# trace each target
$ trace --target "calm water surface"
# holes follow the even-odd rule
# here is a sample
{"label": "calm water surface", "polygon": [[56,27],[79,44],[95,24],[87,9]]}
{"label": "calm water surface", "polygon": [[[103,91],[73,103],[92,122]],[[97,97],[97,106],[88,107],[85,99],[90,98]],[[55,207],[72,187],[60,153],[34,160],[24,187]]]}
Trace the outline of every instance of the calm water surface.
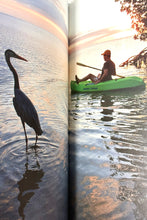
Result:
{"label": "calm water surface", "polygon": [[[66,49],[60,41],[54,36],[32,25],[1,14],[0,25],[1,29],[0,40],[1,41],[0,48],[0,116],[0,219],[33,219],[37,220],[60,219],[67,219],[67,143],[67,126],[68,128],[67,115],[67,71],[65,67],[67,54]],[[38,113],[41,125],[43,131],[43,135],[39,137],[36,148],[34,148],[35,136],[34,130],[27,126],[26,128],[29,140],[28,154],[26,151],[24,132],[21,122],[14,109],[12,100],[14,93],[14,81],[13,76],[6,63],[4,57],[4,51],[9,48],[28,60],[28,62],[24,62],[16,59],[11,60],[18,73],[20,82],[20,87],[32,101],[35,106]]]}
{"label": "calm water surface", "polygon": [[[71,219],[86,220],[126,219],[131,220],[143,220],[147,219],[147,90],[143,91],[134,91],[106,93],[70,94],[69,104],[70,108],[69,115],[69,133],[70,155],[70,175],[71,215]],[[73,80],[74,74],[72,71],[72,65],[79,61],[88,65],[94,66],[95,51],[92,47],[77,54],[72,55],[70,60],[71,64],[71,77]],[[138,70],[132,67],[130,68],[119,69],[119,74],[132,75],[134,74],[139,76],[147,82],[147,74],[146,69]],[[89,72],[90,69],[75,67],[75,72],[81,76]],[[110,48],[107,44],[97,46],[100,51]],[[113,48],[117,45],[121,42],[116,42],[110,46]],[[89,54],[89,62],[85,55]],[[120,63],[117,59],[115,63]]]}

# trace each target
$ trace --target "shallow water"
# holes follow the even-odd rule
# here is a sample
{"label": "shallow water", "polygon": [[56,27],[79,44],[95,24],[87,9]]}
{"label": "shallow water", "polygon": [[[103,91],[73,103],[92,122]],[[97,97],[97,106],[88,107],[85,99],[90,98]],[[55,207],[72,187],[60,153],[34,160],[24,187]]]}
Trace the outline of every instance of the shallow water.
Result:
{"label": "shallow water", "polygon": [[145,219],[147,216],[146,208],[147,178],[146,162],[147,158],[147,139],[146,135],[147,129],[147,113],[146,109],[147,105],[146,92],[142,92],[134,94],[106,95],[97,94],[73,95],[71,96],[70,123],[70,144],[71,178],[71,191],[76,194],[73,200],[76,212],[76,219]]}
{"label": "shallow water", "polygon": [[[66,63],[67,54],[65,46],[54,36],[47,32],[32,25],[1,14],[1,33],[0,37],[1,41],[0,50],[0,107],[0,191],[0,219],[60,219],[67,219],[67,150],[68,138],[67,130],[68,126],[67,115],[67,71],[65,67]],[[21,88],[34,104],[38,113],[43,133],[39,138],[37,143],[37,147],[34,147],[35,139],[35,132],[30,127],[26,126],[28,138],[28,152],[26,152],[25,138],[23,128],[20,119],[17,115],[13,106],[14,86],[14,81],[13,76],[6,63],[4,57],[4,51],[9,48],[28,60],[28,62],[12,59],[11,60],[18,73]],[[14,24],[12,29],[12,23]]]}
{"label": "shallow water", "polygon": [[[110,219],[147,219],[147,211],[146,207],[147,201],[147,118],[147,90],[142,91],[130,91],[102,93],[74,94],[70,94],[69,103],[70,108],[69,113],[69,134],[70,156],[70,183],[71,219],[88,220],[92,219],[95,220],[99,219],[103,220]],[[147,77],[146,70],[139,70],[132,68],[122,69],[122,74],[138,75],[146,81]],[[82,51],[75,57],[73,56],[70,61],[72,65],[81,58],[82,62],[86,56],[86,48],[82,57]],[[87,52],[89,55],[89,64],[93,57],[91,54],[94,48],[88,48]],[[80,70],[77,66],[75,73],[80,74],[76,71]],[[104,45],[99,45],[104,47]]]}

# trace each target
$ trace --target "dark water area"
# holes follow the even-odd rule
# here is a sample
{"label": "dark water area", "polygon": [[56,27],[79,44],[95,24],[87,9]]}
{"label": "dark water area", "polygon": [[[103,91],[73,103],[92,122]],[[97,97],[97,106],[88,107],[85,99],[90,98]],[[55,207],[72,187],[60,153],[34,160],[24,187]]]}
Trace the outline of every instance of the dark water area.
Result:
{"label": "dark water area", "polygon": [[82,220],[89,219],[147,219],[147,211],[146,207],[147,201],[147,130],[147,92],[145,91],[137,91],[98,94],[94,93],[88,94],[71,94],[70,108],[70,112],[69,116],[70,120],[70,132],[69,136],[70,152],[70,175],[71,215],[71,219],[78,219]]}
{"label": "dark water area", "polygon": [[[0,117],[0,219],[32,219],[36,220],[61,219],[67,219],[67,206],[68,172],[68,136],[67,132],[68,128],[68,123],[67,116],[68,112],[67,93],[68,86],[67,77],[67,51],[65,46],[53,35],[29,23],[1,14],[0,15],[0,25],[1,29],[0,42],[1,40],[0,49]],[[6,63],[4,56],[4,51],[9,48],[13,50],[18,54],[28,60],[28,62],[21,61],[16,59],[11,59],[12,65],[16,68],[19,78],[21,89],[32,101],[38,113],[43,134],[39,138],[36,146],[34,146],[35,142],[35,131],[27,125],[26,128],[28,139],[28,152],[26,152],[26,148],[24,132],[20,119],[17,115],[13,106],[14,86],[14,81],[13,76]]]}

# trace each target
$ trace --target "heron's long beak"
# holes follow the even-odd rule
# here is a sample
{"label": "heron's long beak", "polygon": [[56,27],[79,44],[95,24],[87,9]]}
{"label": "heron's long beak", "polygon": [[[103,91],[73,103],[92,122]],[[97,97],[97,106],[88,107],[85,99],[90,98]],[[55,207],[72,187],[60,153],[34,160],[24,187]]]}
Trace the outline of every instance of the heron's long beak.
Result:
{"label": "heron's long beak", "polygon": [[18,59],[23,60],[27,62],[29,61],[24,58],[18,55],[17,56]]}

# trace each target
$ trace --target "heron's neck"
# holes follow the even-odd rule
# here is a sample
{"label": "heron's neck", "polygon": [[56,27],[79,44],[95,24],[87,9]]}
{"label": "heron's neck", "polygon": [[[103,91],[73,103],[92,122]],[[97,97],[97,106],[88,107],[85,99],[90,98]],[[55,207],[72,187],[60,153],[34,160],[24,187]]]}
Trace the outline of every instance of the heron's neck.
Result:
{"label": "heron's neck", "polygon": [[7,58],[6,60],[9,67],[13,74],[14,78],[14,84],[15,82],[14,86],[14,89],[20,89],[18,77],[16,70],[15,70],[10,61],[10,58]]}

